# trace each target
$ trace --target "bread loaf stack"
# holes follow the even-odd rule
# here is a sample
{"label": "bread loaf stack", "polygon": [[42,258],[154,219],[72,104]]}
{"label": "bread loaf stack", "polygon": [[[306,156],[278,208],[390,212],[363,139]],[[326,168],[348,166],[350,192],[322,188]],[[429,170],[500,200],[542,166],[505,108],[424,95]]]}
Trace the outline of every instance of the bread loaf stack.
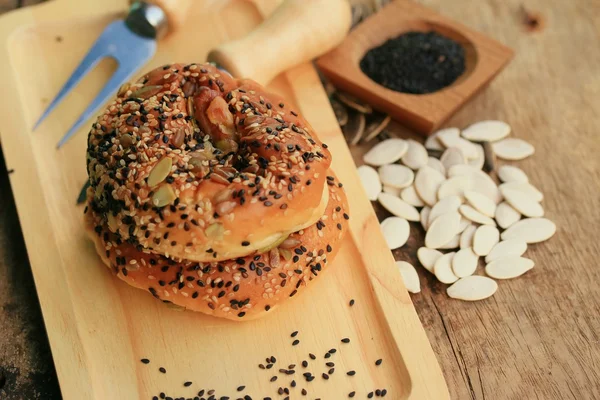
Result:
{"label": "bread loaf stack", "polygon": [[135,287],[149,291],[156,298],[188,309],[234,320],[255,318],[271,310],[284,300],[295,295],[327,267],[338,250],[347,227],[348,207],[342,186],[330,169],[331,154],[304,118],[289,104],[251,80],[237,80],[208,64],[173,64],[156,69],[138,80],[121,88],[115,101],[99,116],[88,136],[87,163],[90,185],[85,213],[86,226],[102,260],[120,278]]}

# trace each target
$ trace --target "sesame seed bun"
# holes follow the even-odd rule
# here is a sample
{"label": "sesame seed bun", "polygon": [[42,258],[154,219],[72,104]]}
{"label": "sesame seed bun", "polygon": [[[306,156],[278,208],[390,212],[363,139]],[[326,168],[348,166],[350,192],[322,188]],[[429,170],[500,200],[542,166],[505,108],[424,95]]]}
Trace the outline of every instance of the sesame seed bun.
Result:
{"label": "sesame seed bun", "polygon": [[[328,267],[339,249],[341,241],[348,228],[348,207],[345,193],[330,170],[325,188],[328,192],[328,202],[324,213],[316,223],[298,232],[293,233],[276,247],[264,253],[256,253],[237,258],[222,261],[200,262],[189,260],[178,260],[150,252],[139,245],[123,239],[106,225],[98,224],[102,217],[90,208],[86,208],[85,217],[87,229],[103,261],[121,279],[133,286],[150,292],[155,298],[191,310],[238,321],[257,318],[272,310],[281,302],[297,294]],[[93,197],[93,189],[88,189],[88,195]]]}
{"label": "sesame seed bun", "polygon": [[97,226],[150,253],[172,258],[198,262],[229,260],[264,251],[292,233],[315,224],[323,214],[328,203],[327,172],[331,162],[331,155],[306,120],[282,99],[250,80],[237,80],[208,64],[173,64],[152,71],[133,84],[123,86],[114,102],[99,117],[88,136],[87,165],[91,185],[89,207],[97,217]]}

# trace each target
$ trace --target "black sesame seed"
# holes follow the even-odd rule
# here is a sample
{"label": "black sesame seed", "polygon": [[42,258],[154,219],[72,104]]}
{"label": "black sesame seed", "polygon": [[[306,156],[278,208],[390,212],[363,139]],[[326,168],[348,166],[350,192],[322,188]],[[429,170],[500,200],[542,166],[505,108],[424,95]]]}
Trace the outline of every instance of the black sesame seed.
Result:
{"label": "black sesame seed", "polygon": [[376,389],[375,394],[375,395],[379,397],[381,395],[381,391],[380,389]]}
{"label": "black sesame seed", "polygon": [[294,380],[292,380],[290,384],[291,387],[296,387],[296,381]]}
{"label": "black sesame seed", "polygon": [[355,397],[356,392],[354,391],[353,391],[349,393],[348,397],[351,398]]}
{"label": "black sesame seed", "polygon": [[275,375],[270,378],[270,382],[274,382],[279,378]]}
{"label": "black sesame seed", "polygon": [[299,344],[301,342],[297,339],[292,342],[292,346],[295,346]]}
{"label": "black sesame seed", "polygon": [[376,367],[377,366],[381,365],[383,360],[382,359],[378,359],[375,363]]}
{"label": "black sesame seed", "polygon": [[387,389],[382,389],[381,393],[381,397],[385,397],[387,393]]}
{"label": "black sesame seed", "polygon": [[293,332],[292,332],[291,336],[292,338],[297,336],[298,332],[299,331],[295,331]]}
{"label": "black sesame seed", "polygon": [[277,361],[275,357],[273,356],[270,357],[270,362],[273,363],[275,363]]}
{"label": "black sesame seed", "polygon": [[328,353],[333,354],[335,354],[337,350],[334,348],[333,348],[329,350]]}
{"label": "black sesame seed", "polygon": [[243,246],[249,246],[250,244],[251,243],[247,241],[244,241],[240,244]]}
{"label": "black sesame seed", "polygon": [[323,379],[327,380],[329,379],[329,375],[325,373],[323,373],[322,376]]}
{"label": "black sesame seed", "polygon": [[357,373],[353,370],[351,370],[347,372],[347,375],[349,376],[353,376]]}
{"label": "black sesame seed", "polygon": [[302,360],[302,365],[305,369],[308,365],[308,362],[305,360],[303,362]]}
{"label": "black sesame seed", "polygon": [[301,391],[301,394],[304,396],[308,395],[307,394],[306,388],[305,390],[304,387]]}
{"label": "black sesame seed", "polygon": [[245,389],[245,386],[241,385],[243,386],[239,386],[237,389],[238,393],[239,392]]}
{"label": "black sesame seed", "polygon": [[355,300],[353,299],[351,299],[349,303],[350,306],[353,306],[355,304]]}
{"label": "black sesame seed", "polygon": [[149,364],[150,362],[150,360],[145,358],[141,359],[140,361],[145,364]]}
{"label": "black sesame seed", "polygon": [[336,368],[331,368],[330,370],[329,368],[328,374],[331,375],[334,373],[335,369]]}
{"label": "black sesame seed", "polygon": [[192,385],[192,382],[190,381],[188,381],[183,384],[185,385],[183,386],[188,387]]}
{"label": "black sesame seed", "polygon": [[350,341],[350,339],[349,338],[345,338],[340,341],[343,343],[349,343]]}
{"label": "black sesame seed", "polygon": [[164,373],[162,374],[166,373],[166,369],[164,367],[160,367],[159,370],[159,372]]}

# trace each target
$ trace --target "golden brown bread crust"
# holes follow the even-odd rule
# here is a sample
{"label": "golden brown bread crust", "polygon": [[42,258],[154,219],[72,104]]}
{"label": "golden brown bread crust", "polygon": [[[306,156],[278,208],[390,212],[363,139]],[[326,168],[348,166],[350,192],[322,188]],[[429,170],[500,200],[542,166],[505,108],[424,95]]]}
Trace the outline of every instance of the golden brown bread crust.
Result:
{"label": "golden brown bread crust", "polygon": [[87,163],[92,195],[88,205],[102,220],[100,224],[152,253],[201,262],[242,257],[264,248],[291,233],[314,224],[322,214],[328,202],[326,183],[331,158],[326,146],[319,141],[309,124],[282,100],[251,80],[236,80],[207,64],[174,64],[151,71],[135,84],[122,87],[117,98],[97,120],[88,137]]}
{"label": "golden brown bread crust", "polygon": [[145,252],[140,248],[125,241],[117,241],[117,236],[109,231],[106,226],[97,225],[98,220],[92,210],[86,208],[86,219],[88,230],[104,263],[121,279],[133,286],[150,292],[156,298],[193,310],[233,320],[244,320],[256,318],[271,310],[284,300],[295,295],[327,267],[339,249],[341,241],[348,228],[347,200],[341,185],[333,177],[328,180],[329,201],[324,214],[318,222],[300,232],[294,233],[278,247],[266,253],[249,255],[244,257],[219,262],[201,263],[185,260],[178,262],[160,255]]}

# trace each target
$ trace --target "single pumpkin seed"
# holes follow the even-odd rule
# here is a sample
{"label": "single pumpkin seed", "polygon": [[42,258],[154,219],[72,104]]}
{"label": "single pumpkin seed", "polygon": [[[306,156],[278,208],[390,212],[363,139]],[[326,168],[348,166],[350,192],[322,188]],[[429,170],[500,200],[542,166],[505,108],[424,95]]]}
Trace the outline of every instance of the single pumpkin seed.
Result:
{"label": "single pumpkin seed", "polygon": [[399,160],[404,155],[408,149],[408,144],[405,140],[397,138],[390,138],[392,139],[387,139],[377,144],[368,151],[363,157],[363,161],[367,164],[375,166],[380,166],[388,164],[392,164]]}
{"label": "single pumpkin seed", "polygon": [[132,92],[131,97],[135,98],[146,99],[147,99],[157,94],[162,91],[163,87],[162,85],[147,85],[149,86],[144,86]]}
{"label": "single pumpkin seed", "polygon": [[172,187],[168,184],[164,184],[157,189],[154,193],[152,197],[152,204],[156,207],[163,207],[168,205],[172,203],[177,197]]}
{"label": "single pumpkin seed", "polygon": [[445,180],[445,177],[438,171],[428,166],[425,166],[419,169],[415,177],[414,186],[419,196],[424,202],[430,206],[432,206],[438,202],[437,193],[440,186]]}
{"label": "single pumpkin seed", "polygon": [[463,278],[471,275],[476,271],[478,264],[479,256],[473,252],[472,248],[468,247],[462,249],[457,252],[452,261],[452,269],[455,275],[459,278]]}
{"label": "single pumpkin seed", "polygon": [[476,225],[470,224],[461,234],[459,245],[461,249],[472,247],[472,245],[473,237],[477,229]]}
{"label": "single pumpkin seed", "polygon": [[501,241],[495,245],[485,258],[486,264],[497,259],[509,256],[520,256],[524,254],[527,249],[527,243],[521,240],[517,239],[510,239]]}
{"label": "single pumpkin seed", "polygon": [[502,233],[501,237],[503,240],[512,239],[519,239],[528,243],[538,243],[549,239],[556,233],[556,225],[548,219],[544,218],[528,218],[519,221],[512,225]]}
{"label": "single pumpkin seed", "polygon": [[473,252],[479,256],[487,256],[493,247],[499,242],[500,234],[498,230],[495,226],[484,225],[479,227],[478,227],[473,237]]}
{"label": "single pumpkin seed", "polygon": [[522,275],[534,267],[534,263],[532,260],[518,256],[509,256],[496,259],[487,264],[485,268],[486,275],[496,279],[511,279]]}
{"label": "single pumpkin seed", "polygon": [[439,251],[435,249],[431,249],[426,247],[420,247],[417,252],[417,257],[425,269],[432,273],[435,263],[443,254]]}
{"label": "single pumpkin seed", "polygon": [[282,235],[277,239],[270,244],[259,249],[256,251],[260,254],[268,252],[277,247],[281,245],[287,239],[289,235]]}
{"label": "single pumpkin seed", "polygon": [[389,217],[380,223],[381,230],[390,250],[393,250],[402,247],[407,241],[410,235],[410,227],[408,221],[403,218],[395,217]]}
{"label": "single pumpkin seed", "polygon": [[356,112],[352,112],[349,116],[348,121],[343,127],[343,131],[347,141],[352,145],[356,145],[360,140],[363,136],[365,129],[365,118],[364,114]]}
{"label": "single pumpkin seed", "polygon": [[521,139],[515,138],[509,138],[501,140],[492,144],[493,150],[497,157],[506,160],[521,160],[526,158],[532,155],[535,151],[534,147],[530,144]]}
{"label": "single pumpkin seed", "polygon": [[497,291],[498,285],[494,280],[484,276],[472,275],[460,279],[448,288],[447,291],[448,296],[452,298],[467,301],[475,301],[482,300],[491,296]]}
{"label": "single pumpkin seed", "polygon": [[502,165],[498,170],[498,175],[499,179],[503,182],[510,182],[527,183],[530,181],[524,171],[519,168],[515,166],[509,165]]}
{"label": "single pumpkin seed", "polygon": [[478,224],[495,226],[496,225],[495,221],[491,218],[483,214],[476,210],[472,207],[468,205],[461,205],[459,208],[459,213],[469,220],[474,222]]}
{"label": "single pumpkin seed", "polygon": [[453,283],[459,279],[452,271],[452,261],[455,256],[456,252],[451,252],[445,254],[436,260],[434,267],[434,274],[439,281],[446,284],[450,284]]}
{"label": "single pumpkin seed", "polygon": [[224,226],[220,223],[216,222],[209,225],[205,230],[205,235],[209,238],[215,240],[221,239],[223,237],[224,231]]}
{"label": "single pumpkin seed", "polygon": [[502,229],[506,229],[521,219],[521,214],[506,202],[501,202],[497,207],[495,213],[495,219],[497,223]]}
{"label": "single pumpkin seed", "polygon": [[371,114],[373,110],[370,105],[363,102],[357,98],[347,93],[337,91],[336,95],[337,99],[345,105],[363,114]]}
{"label": "single pumpkin seed", "polygon": [[376,117],[366,125],[365,131],[363,135],[364,139],[363,140],[364,142],[368,142],[377,137],[389,124],[392,118],[388,115],[379,115]]}
{"label": "single pumpkin seed", "polygon": [[167,177],[171,171],[172,165],[172,158],[165,156],[155,165],[148,175],[147,182],[150,187],[154,187],[159,184],[163,182]]}
{"label": "single pumpkin seed", "polygon": [[407,140],[408,146],[407,152],[403,156],[401,160],[403,164],[412,169],[417,170],[422,167],[428,164],[428,159],[429,157],[426,148],[420,143],[414,140]]}
{"label": "single pumpkin seed", "polygon": [[503,139],[510,134],[511,128],[508,124],[502,121],[492,120],[485,120],[473,124],[463,130],[461,134],[463,138],[471,141],[482,142],[494,142]]}
{"label": "single pumpkin seed", "polygon": [[461,216],[459,213],[454,211],[455,212],[449,212],[438,217],[431,223],[425,237],[425,246],[432,249],[438,248],[450,242],[458,232],[460,226]]}
{"label": "single pumpkin seed", "polygon": [[380,179],[383,185],[402,189],[412,185],[414,179],[414,175],[413,171],[409,168],[402,165],[396,164],[389,164],[381,166],[378,170]]}
{"label": "single pumpkin seed", "polygon": [[386,193],[381,192],[378,197],[378,200],[381,205],[391,213],[396,216],[406,219],[410,221],[419,221],[420,217],[419,213],[416,208],[397,197],[393,195]]}
{"label": "single pumpkin seed", "polygon": [[429,206],[424,206],[426,207],[423,207],[420,213],[420,221],[423,228],[426,232],[428,230],[429,224],[428,222],[431,209]]}
{"label": "single pumpkin seed", "polygon": [[214,196],[213,201],[215,204],[220,203],[230,198],[233,192],[233,189],[227,188],[220,191]]}
{"label": "single pumpkin seed", "polygon": [[466,190],[464,193],[464,197],[471,206],[481,213],[489,217],[493,218],[495,214],[496,208],[496,203],[486,196],[478,192],[471,190]]}
{"label": "single pumpkin seed", "polygon": [[286,239],[279,245],[280,249],[291,249],[301,244],[301,241],[297,239],[293,238],[290,238],[286,237]]}
{"label": "single pumpkin seed", "polygon": [[[414,184],[403,189],[402,190],[399,197],[407,203],[415,207],[422,207],[426,205],[418,195],[414,187]],[[384,190],[385,192],[385,187]]]}
{"label": "single pumpkin seed", "polygon": [[360,180],[369,200],[373,201],[377,200],[378,195],[382,192],[382,187],[379,175],[375,169],[366,165],[358,167],[357,171],[359,176]]}
{"label": "single pumpkin seed", "polygon": [[218,203],[215,207],[215,211],[220,215],[224,215],[228,214],[236,207],[237,203],[233,201],[225,201]]}
{"label": "single pumpkin seed", "polygon": [[399,269],[405,286],[407,290],[411,293],[418,293],[421,291],[419,278],[418,274],[416,270],[412,265],[407,262],[403,261],[397,261],[396,265]]}
{"label": "single pumpkin seed", "polygon": [[518,190],[524,193],[526,197],[533,201],[537,202],[541,202],[544,197],[543,193],[536,188],[536,187],[529,183],[515,182],[508,182],[500,185],[499,188],[501,192],[504,189]]}

